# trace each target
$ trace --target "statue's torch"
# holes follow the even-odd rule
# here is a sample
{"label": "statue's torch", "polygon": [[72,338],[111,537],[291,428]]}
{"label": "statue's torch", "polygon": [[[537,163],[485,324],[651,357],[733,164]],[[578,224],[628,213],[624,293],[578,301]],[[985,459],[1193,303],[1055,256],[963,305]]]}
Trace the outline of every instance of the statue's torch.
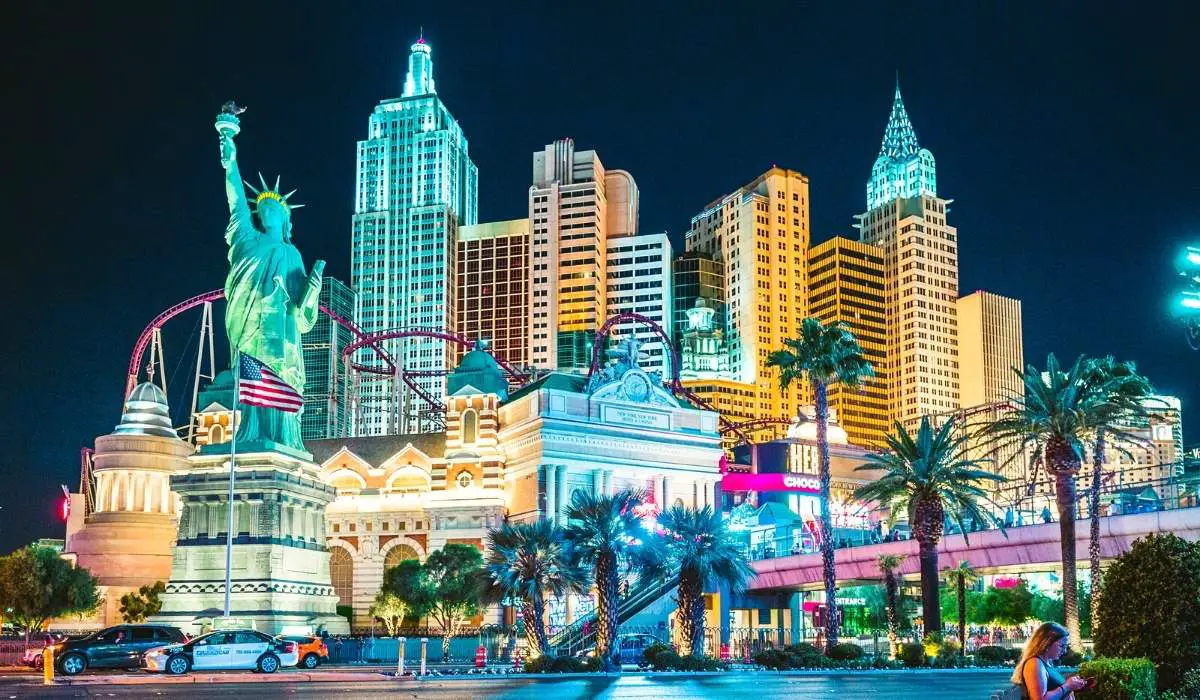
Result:
{"label": "statue's torch", "polygon": [[231,138],[240,132],[240,119],[238,115],[246,110],[244,107],[238,107],[235,102],[229,101],[222,106],[221,111],[217,116],[214,125],[219,134],[223,137],[227,136]]}

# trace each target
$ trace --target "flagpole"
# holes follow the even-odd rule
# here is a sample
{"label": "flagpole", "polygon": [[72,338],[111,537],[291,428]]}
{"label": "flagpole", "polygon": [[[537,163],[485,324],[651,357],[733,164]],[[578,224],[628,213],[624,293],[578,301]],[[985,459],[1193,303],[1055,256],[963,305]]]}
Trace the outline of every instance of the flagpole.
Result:
{"label": "flagpole", "polygon": [[228,515],[227,534],[225,576],[224,618],[229,618],[231,613],[231,588],[232,554],[234,523],[234,503],[235,465],[238,430],[238,407],[240,403],[240,386],[241,364],[240,351],[234,351],[234,380],[233,409],[231,421],[232,434],[229,464]]}

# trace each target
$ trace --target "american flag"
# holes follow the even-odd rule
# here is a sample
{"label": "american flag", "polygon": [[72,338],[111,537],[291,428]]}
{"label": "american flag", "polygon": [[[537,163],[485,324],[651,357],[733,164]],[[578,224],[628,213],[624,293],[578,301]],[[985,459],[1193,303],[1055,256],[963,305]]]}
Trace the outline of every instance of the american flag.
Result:
{"label": "american flag", "polygon": [[298,412],[303,405],[303,397],[261,361],[249,355],[240,353],[240,373],[239,402],[248,405],[276,409],[291,413]]}

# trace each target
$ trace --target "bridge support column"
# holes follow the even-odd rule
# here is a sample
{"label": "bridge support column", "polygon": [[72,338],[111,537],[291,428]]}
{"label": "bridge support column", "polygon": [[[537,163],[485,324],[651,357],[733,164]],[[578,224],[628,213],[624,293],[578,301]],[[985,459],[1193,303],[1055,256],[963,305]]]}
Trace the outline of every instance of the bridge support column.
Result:
{"label": "bridge support column", "polygon": [[799,591],[793,591],[788,596],[788,605],[790,616],[790,632],[791,638],[790,643],[795,644],[800,643],[801,637],[803,616],[802,601],[803,594]]}

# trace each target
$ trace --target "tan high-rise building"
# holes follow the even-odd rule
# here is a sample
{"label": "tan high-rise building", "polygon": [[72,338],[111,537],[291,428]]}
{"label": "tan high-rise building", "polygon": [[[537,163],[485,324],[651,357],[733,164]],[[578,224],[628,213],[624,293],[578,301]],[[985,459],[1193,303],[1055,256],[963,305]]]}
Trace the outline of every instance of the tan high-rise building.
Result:
{"label": "tan high-rise building", "polygon": [[[523,366],[529,364],[529,302],[529,219],[518,219],[459,227],[458,231],[456,289],[456,332],[470,339],[489,341],[491,353],[511,364]],[[459,348],[457,354],[460,358],[469,348]]]}
{"label": "tan high-rise building", "polygon": [[530,352],[533,365],[548,369],[585,369],[590,359],[592,334],[607,316],[606,290],[608,239],[636,235],[638,219],[638,187],[630,173],[620,170],[606,170],[594,150],[576,151],[572,139],[560,139],[533,155],[533,182],[529,192],[530,246]]}
{"label": "tan high-rise building", "polygon": [[[765,365],[769,353],[782,347],[784,339],[794,337],[807,314],[806,257],[809,241],[808,178],[798,172],[774,167],[750,183],[714,201],[693,218],[685,242],[685,250],[705,252],[725,264],[725,343],[729,353],[731,381],[736,384],[703,382],[743,404],[747,401],[742,392],[753,392],[751,414],[756,418],[790,418],[796,416],[803,401],[803,388],[795,386],[781,393],[777,372]],[[723,400],[712,401],[719,408]]]}
{"label": "tan high-rise building", "polygon": [[935,160],[929,151],[920,147],[897,88],[880,152],[867,185],[867,212],[857,217],[861,240],[884,250],[887,281],[885,299],[888,321],[889,414],[912,430],[923,416],[940,414],[961,408],[957,312],[958,286],[957,230],[947,224],[946,217],[951,201],[937,197]]}
{"label": "tan high-rise building", "polygon": [[963,408],[1004,401],[1023,396],[1024,388],[1022,379],[1013,370],[1024,369],[1021,301],[984,291],[978,291],[957,300],[957,310],[959,350],[960,400]]}
{"label": "tan high-rise building", "polygon": [[825,323],[842,322],[853,332],[875,373],[874,378],[866,380],[861,388],[851,389],[838,385],[829,388],[828,399],[848,437],[849,443],[863,447],[883,447],[891,425],[888,403],[887,322],[885,305],[886,281],[884,251],[874,246],[840,237],[836,237],[810,249],[808,253],[808,296],[809,314]]}

